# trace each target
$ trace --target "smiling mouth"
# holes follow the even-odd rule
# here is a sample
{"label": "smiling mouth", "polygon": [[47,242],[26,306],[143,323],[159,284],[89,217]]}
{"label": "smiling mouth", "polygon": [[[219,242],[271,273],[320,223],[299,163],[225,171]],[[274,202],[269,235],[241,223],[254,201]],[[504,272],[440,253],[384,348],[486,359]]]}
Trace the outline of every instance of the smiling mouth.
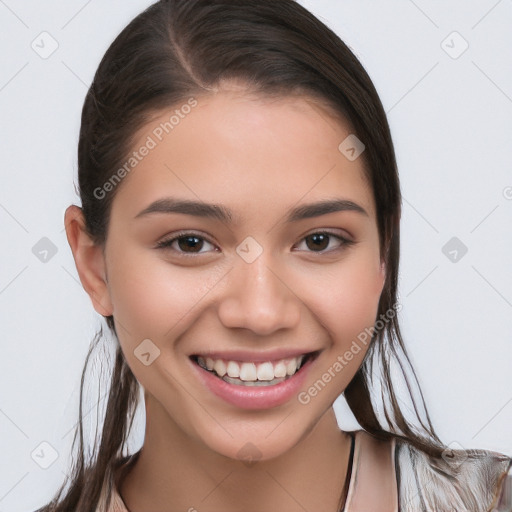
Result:
{"label": "smiling mouth", "polygon": [[220,379],[230,384],[241,386],[273,386],[291,378],[299,372],[307,362],[316,358],[321,351],[314,351],[295,357],[257,363],[251,362],[234,361],[222,359],[214,359],[209,357],[198,355],[194,355],[190,357],[192,361],[204,370],[211,373]]}

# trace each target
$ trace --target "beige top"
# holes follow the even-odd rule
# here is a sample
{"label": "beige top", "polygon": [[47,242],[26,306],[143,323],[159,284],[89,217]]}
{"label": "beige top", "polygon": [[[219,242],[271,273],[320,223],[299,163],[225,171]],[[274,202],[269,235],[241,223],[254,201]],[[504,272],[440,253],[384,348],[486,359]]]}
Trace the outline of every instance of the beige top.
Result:
{"label": "beige top", "polygon": [[[379,441],[362,429],[354,433],[354,452],[346,505],[342,512],[449,512],[512,512],[512,459],[499,453],[482,450],[454,451],[456,462],[432,458],[403,441],[393,439],[387,442]],[[104,498],[95,512],[129,512],[115,486],[110,508],[106,511]]]}

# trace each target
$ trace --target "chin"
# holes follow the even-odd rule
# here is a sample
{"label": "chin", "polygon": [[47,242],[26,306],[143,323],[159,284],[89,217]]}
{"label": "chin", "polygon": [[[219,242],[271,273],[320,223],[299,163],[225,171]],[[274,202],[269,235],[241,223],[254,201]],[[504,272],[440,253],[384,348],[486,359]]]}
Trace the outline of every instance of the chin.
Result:
{"label": "chin", "polygon": [[225,439],[204,439],[203,442],[207,445],[209,449],[218,454],[231,460],[237,460],[249,466],[256,463],[274,459],[279,457],[285,454],[289,451],[300,441],[301,437],[296,429],[293,431],[287,430],[278,435],[268,435],[268,431],[262,432],[260,436],[255,434],[251,436],[241,433],[238,435],[234,434],[233,438]]}
{"label": "chin", "polygon": [[210,425],[204,425],[203,432],[196,432],[200,440],[209,450],[229,459],[243,462],[249,466],[257,462],[268,461],[283,456],[300,444],[310,433],[322,418],[308,421],[304,416],[299,422],[296,414],[292,413],[288,419],[286,415],[280,419],[258,423],[254,420],[245,420],[238,423],[231,423],[228,428],[229,434],[220,427],[213,432]]}

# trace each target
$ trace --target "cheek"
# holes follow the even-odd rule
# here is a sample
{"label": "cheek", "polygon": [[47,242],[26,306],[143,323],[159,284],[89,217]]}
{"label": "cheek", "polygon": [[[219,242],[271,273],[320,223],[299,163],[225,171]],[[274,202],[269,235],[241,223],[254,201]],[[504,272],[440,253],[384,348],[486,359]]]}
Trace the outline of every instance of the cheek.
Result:
{"label": "cheek", "polygon": [[[122,328],[122,332],[127,333],[132,339],[132,343],[140,342],[139,338],[157,338],[162,335],[164,329],[170,329],[169,320],[178,318],[184,314],[187,301],[187,289],[182,275],[176,273],[170,278],[163,265],[153,259],[148,258],[142,251],[123,251],[122,257],[113,250],[110,255],[111,259],[109,278],[110,293],[113,305],[115,318]],[[167,325],[163,324],[167,319]]]}
{"label": "cheek", "polygon": [[157,257],[149,251],[133,249],[124,251],[122,257],[113,249],[110,255],[111,261],[109,276],[110,293],[114,309],[114,317],[121,327],[120,336],[124,339],[124,344],[137,345],[145,338],[154,339],[157,344],[164,343],[166,339],[178,336],[188,325],[207,294],[222,275],[222,271],[210,270],[199,274],[197,269],[173,266],[162,258]]}
{"label": "cheek", "polygon": [[381,295],[384,277],[379,264],[372,253],[359,253],[349,262],[345,265],[340,265],[339,269],[329,280],[329,287],[323,287],[324,293],[319,298],[319,306],[328,312],[334,331],[346,338],[347,334],[354,335],[354,330],[359,331],[374,324],[376,318],[379,300]]}
{"label": "cheek", "polygon": [[374,253],[361,251],[345,262],[324,282],[330,285],[323,287],[324,294],[317,293],[317,302],[316,306],[317,316],[330,337],[330,347],[326,352],[316,379],[326,377],[335,384],[330,386],[329,399],[334,399],[345,389],[364,359],[369,347],[378,311],[379,300],[381,295],[384,276]]}
{"label": "cheek", "polygon": [[377,313],[379,300],[381,293],[381,289],[379,276],[375,273],[368,272],[366,268],[366,272],[359,274],[354,273],[345,281],[345,285],[338,295],[338,314],[341,323],[352,329],[357,328],[360,330],[374,324]]}
{"label": "cheek", "polygon": [[360,253],[352,261],[340,266],[324,283],[329,283],[328,287],[322,287],[324,293],[319,293],[321,288],[317,288],[315,310],[316,317],[330,337],[330,344],[323,354],[315,372],[310,377],[306,385],[298,396],[300,404],[314,403],[323,410],[327,409],[346,388],[362,363],[369,348],[378,310],[378,304],[382,288],[383,276],[380,271],[380,267],[369,254],[367,258]]}

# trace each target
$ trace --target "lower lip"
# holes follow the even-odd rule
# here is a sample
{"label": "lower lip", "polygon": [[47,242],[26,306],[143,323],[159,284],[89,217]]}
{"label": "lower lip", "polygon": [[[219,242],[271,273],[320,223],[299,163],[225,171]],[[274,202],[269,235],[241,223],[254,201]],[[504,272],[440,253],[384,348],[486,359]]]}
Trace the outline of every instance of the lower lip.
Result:
{"label": "lower lip", "polygon": [[198,364],[191,360],[190,361],[200,379],[211,392],[228,403],[242,409],[267,409],[279,406],[289,401],[292,397],[297,395],[307,376],[309,369],[315,358],[307,361],[293,376],[278,384],[266,386],[248,386],[232,384],[228,383],[211,372],[203,369]]}

